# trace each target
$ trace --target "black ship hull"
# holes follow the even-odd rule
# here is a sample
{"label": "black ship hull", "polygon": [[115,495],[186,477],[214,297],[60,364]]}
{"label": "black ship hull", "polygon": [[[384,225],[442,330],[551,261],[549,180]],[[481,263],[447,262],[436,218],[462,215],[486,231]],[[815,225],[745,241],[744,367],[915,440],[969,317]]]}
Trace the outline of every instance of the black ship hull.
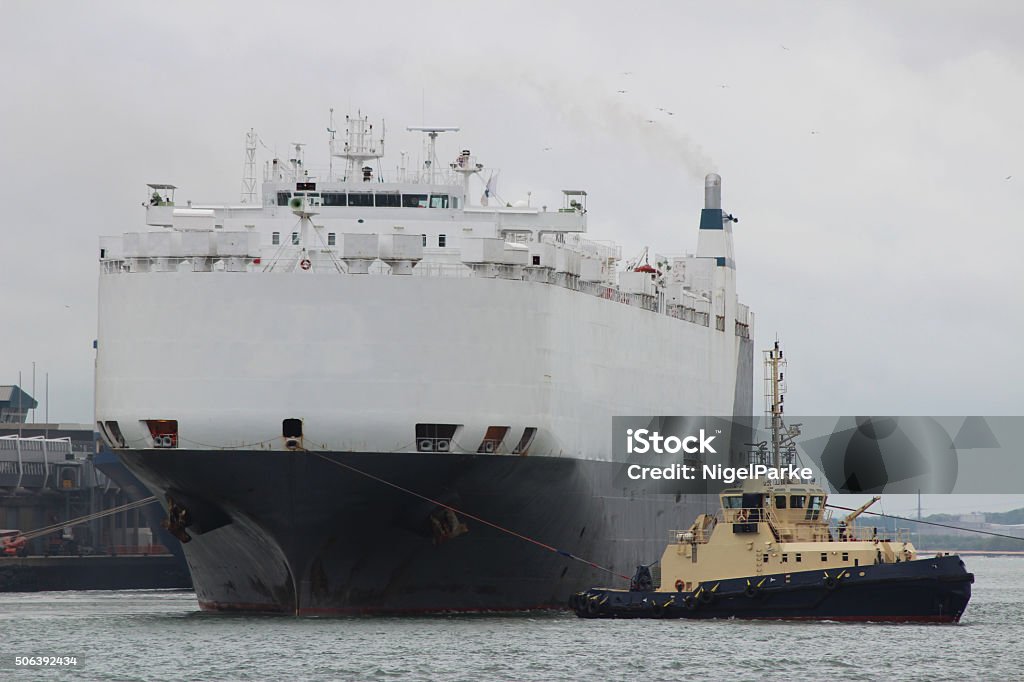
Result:
{"label": "black ship hull", "polygon": [[[704,497],[650,494],[615,486],[616,464],[564,458],[412,453],[317,453],[266,451],[191,451],[177,450],[120,450],[124,463],[155,493],[187,511],[189,540],[183,545],[201,608],[208,610],[241,610],[297,614],[562,609],[572,593],[594,584],[615,582],[614,576],[550,550],[565,550],[621,574],[630,575],[637,564],[653,562],[661,553],[669,529],[687,525],[708,503]],[[449,514],[437,501],[478,518]],[[481,521],[495,524],[522,536],[501,531]]]}
{"label": "black ship hull", "polygon": [[858,621],[885,622],[958,622],[968,603],[974,578],[956,555],[898,563],[875,565],[828,571],[818,570],[708,582],[692,592],[651,592],[592,589],[573,595],[568,602],[578,616],[585,618],[686,618],[701,619],[724,618]]}

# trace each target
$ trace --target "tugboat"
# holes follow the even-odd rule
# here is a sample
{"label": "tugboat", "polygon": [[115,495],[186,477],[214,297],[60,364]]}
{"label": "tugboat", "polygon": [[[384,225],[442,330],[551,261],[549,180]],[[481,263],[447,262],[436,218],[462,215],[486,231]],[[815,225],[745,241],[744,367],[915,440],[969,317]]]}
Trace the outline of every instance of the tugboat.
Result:
{"label": "tugboat", "polygon": [[[858,517],[880,497],[876,497],[832,525],[824,488],[798,479],[761,479],[746,480],[742,486],[722,490],[718,514],[700,514],[688,530],[674,531],[653,575],[649,566],[640,566],[628,589],[593,588],[573,595],[568,603],[580,618],[684,618],[805,619],[845,621],[958,622],[968,603],[974,578],[958,556],[939,554],[931,558],[919,558],[906,529],[888,533],[856,523]],[[777,343],[765,354],[772,381],[766,382],[771,406],[772,448],[765,443],[751,455],[752,462],[773,459],[777,471],[797,454],[793,440],[799,433],[799,424],[786,428],[782,421],[780,371],[782,352]]]}

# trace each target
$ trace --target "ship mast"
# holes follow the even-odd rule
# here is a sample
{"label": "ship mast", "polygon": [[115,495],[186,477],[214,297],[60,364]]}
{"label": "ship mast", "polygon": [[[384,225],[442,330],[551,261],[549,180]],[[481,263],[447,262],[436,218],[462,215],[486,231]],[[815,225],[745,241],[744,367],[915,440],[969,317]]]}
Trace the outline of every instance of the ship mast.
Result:
{"label": "ship mast", "polygon": [[769,423],[771,432],[771,466],[778,468],[792,463],[796,458],[796,449],[795,440],[800,434],[800,424],[785,425],[784,420],[784,397],[787,389],[784,374],[787,364],[778,340],[776,340],[772,349],[764,351],[765,415]]}
{"label": "ship mast", "polygon": [[[330,146],[331,157],[345,158],[346,164],[343,181],[352,182],[361,177],[363,181],[370,181],[372,177],[372,169],[364,164],[372,159],[380,159],[384,154],[384,137],[382,132],[380,139],[373,139],[374,132],[372,123],[358,111],[356,117],[345,116],[346,123],[345,138],[340,140],[334,138],[333,121],[333,110],[331,111],[331,127],[327,130],[331,133]],[[333,161],[331,171],[333,173]]]}

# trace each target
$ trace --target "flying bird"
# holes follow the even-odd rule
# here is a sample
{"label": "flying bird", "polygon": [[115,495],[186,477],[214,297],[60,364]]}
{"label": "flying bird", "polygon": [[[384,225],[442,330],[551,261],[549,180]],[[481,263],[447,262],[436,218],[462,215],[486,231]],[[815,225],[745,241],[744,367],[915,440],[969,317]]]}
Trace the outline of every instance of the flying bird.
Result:
{"label": "flying bird", "polygon": [[809,132],[811,133],[809,134],[814,135],[819,134],[819,131],[813,130]]}
{"label": "flying bird", "polygon": [[781,49],[782,49],[786,51],[790,51],[790,49],[784,45],[780,44]]}
{"label": "flying bird", "polygon": [[620,73],[624,76],[628,76],[632,75],[632,73],[631,71],[625,71]]}
{"label": "flying bird", "polygon": [[551,149],[551,147],[546,147],[541,151],[550,151]]}
{"label": "flying bird", "polygon": [[617,92],[620,94],[624,94],[627,93],[627,90],[618,90]]}
{"label": "flying bird", "polygon": [[653,124],[655,123],[655,121],[651,119],[647,119],[646,123]]}
{"label": "flying bird", "polygon": [[1014,176],[1010,175],[1006,177],[1005,180],[1009,180]]}

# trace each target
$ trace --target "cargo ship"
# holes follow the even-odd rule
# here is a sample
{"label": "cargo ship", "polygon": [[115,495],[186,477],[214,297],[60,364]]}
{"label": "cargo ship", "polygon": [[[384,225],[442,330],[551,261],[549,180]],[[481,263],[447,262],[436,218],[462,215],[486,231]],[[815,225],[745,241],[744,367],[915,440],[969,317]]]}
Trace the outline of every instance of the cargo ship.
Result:
{"label": "cargo ship", "polygon": [[178,203],[174,184],[148,184],[145,227],[100,239],[95,421],[104,441],[166,506],[166,524],[182,541],[201,609],[299,614],[503,610],[563,608],[569,596],[606,575],[596,567],[530,546],[523,536],[582,555],[608,570],[622,571],[658,555],[671,524],[705,509],[706,497],[623,486],[613,454],[610,419],[615,415],[751,415],[753,314],[737,299],[732,215],[722,209],[720,176],[707,175],[694,253],[684,254],[685,234],[666,235],[666,256],[647,251],[625,262],[617,244],[587,239],[587,192],[564,189],[561,207],[500,200],[494,175],[466,148],[439,162],[438,139],[459,130],[451,126],[409,127],[424,136],[423,162],[407,169],[405,153],[393,171],[383,171],[384,137],[366,116],[346,117],[342,136],[329,126],[328,169],[307,169],[301,144],[288,159],[268,159],[257,190],[256,133],[247,135],[241,201],[231,204]]}

